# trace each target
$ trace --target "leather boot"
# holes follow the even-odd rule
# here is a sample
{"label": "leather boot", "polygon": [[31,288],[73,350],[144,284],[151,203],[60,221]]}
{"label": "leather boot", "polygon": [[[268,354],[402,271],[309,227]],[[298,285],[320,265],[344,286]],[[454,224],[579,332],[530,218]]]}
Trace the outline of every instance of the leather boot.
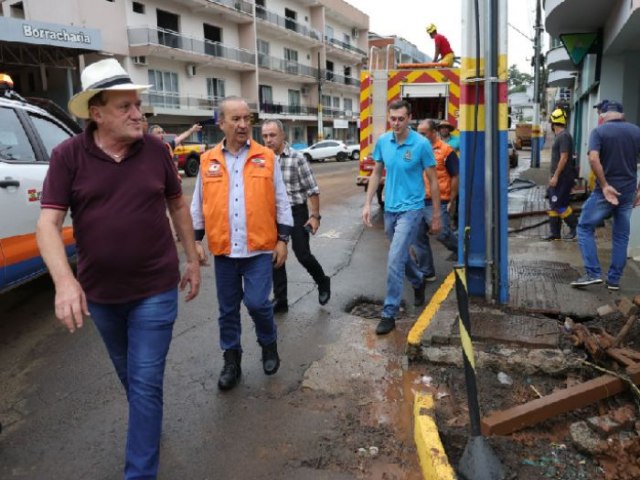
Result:
{"label": "leather boot", "polygon": [[577,228],[578,220],[576,215],[573,211],[571,214],[564,219],[564,221],[570,229],[569,233],[563,236],[563,240],[569,240],[567,241],[575,240],[577,235]]}
{"label": "leather boot", "polygon": [[549,220],[550,229],[550,233],[542,238],[546,241],[561,240],[561,221],[560,217],[550,217]]}
{"label": "leather boot", "polygon": [[275,374],[278,370],[280,365],[280,360],[277,349],[277,341],[275,341],[270,344],[266,346],[262,345],[262,354],[263,370],[266,375],[271,375]]}
{"label": "leather boot", "polygon": [[240,379],[241,375],[241,350],[228,350],[224,351],[224,365],[218,381],[218,388],[224,391],[229,390],[236,386]]}

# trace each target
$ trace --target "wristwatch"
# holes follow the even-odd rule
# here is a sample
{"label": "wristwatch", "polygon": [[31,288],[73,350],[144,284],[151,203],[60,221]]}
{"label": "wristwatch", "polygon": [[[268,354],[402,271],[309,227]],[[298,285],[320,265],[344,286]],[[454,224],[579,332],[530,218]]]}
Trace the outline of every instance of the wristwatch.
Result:
{"label": "wristwatch", "polygon": [[318,214],[312,214],[308,217],[311,218],[315,218],[319,221],[321,220],[322,216]]}
{"label": "wristwatch", "polygon": [[290,238],[289,235],[283,234],[278,234],[278,240],[284,242],[284,243],[288,243]]}

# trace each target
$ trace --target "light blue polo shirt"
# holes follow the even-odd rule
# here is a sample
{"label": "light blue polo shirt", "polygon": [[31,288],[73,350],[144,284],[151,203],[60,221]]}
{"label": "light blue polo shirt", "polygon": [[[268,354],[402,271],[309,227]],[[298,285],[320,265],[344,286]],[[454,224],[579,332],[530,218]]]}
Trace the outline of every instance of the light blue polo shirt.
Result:
{"label": "light blue polo shirt", "polygon": [[383,162],[386,171],[385,190],[385,211],[394,213],[421,209],[424,207],[425,191],[423,172],[427,167],[435,167],[436,163],[430,142],[418,133],[410,129],[408,135],[403,144],[398,144],[392,131],[386,133],[379,137],[373,153],[373,159],[377,162]]}

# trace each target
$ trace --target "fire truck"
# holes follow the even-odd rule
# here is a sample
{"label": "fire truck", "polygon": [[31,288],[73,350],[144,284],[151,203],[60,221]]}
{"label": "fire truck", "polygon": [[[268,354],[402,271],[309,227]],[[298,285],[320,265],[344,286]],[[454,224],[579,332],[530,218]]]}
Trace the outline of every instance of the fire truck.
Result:
{"label": "fire truck", "polygon": [[[355,183],[367,190],[368,182],[375,163],[372,158],[373,150],[378,137],[389,129],[387,118],[387,107],[390,102],[401,99],[409,101],[412,108],[412,128],[416,129],[418,122],[424,119],[446,120],[457,126],[460,101],[460,77],[459,68],[443,68],[434,63],[416,64],[399,64],[393,68],[372,68],[372,62],[379,64],[372,48],[369,67],[361,72],[360,109],[360,170]],[[382,193],[384,182],[384,176],[377,192],[378,202],[383,206]],[[387,58],[391,57],[387,52]]]}

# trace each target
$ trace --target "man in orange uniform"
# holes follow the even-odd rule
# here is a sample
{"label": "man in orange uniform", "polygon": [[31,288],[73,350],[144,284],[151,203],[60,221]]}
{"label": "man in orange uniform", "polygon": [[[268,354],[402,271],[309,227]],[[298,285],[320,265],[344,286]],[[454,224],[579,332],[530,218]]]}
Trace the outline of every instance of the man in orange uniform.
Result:
{"label": "man in orange uniform", "polygon": [[[458,195],[459,175],[459,161],[454,149],[439,137],[437,122],[429,119],[421,121],[417,129],[419,133],[427,138],[431,143],[436,161],[436,172],[440,193],[440,213],[442,229],[437,238],[449,249],[453,251],[457,248],[457,239],[450,225],[451,210]],[[428,235],[429,229],[433,215],[433,207],[430,192],[430,185],[426,182],[426,192],[424,218],[419,227],[416,242],[413,246],[418,266],[426,281],[435,281],[436,277],[434,263]]]}
{"label": "man in orange uniform", "polygon": [[431,23],[426,29],[427,32],[435,42],[435,51],[433,59],[435,63],[439,62],[443,66],[452,67],[454,62],[454,53],[447,38],[437,32],[437,26]]}
{"label": "man in orange uniform", "polygon": [[[237,384],[241,375],[241,325],[240,306],[243,301],[254,323],[258,342],[262,348],[263,371],[267,375],[274,375],[278,370],[280,363],[277,347],[277,333],[272,305],[269,298],[272,287],[272,267],[280,268],[287,259],[287,245],[293,224],[291,209],[281,171],[272,150],[251,140],[251,113],[246,101],[239,97],[227,97],[220,104],[220,127],[225,136],[221,142],[202,156],[191,207],[196,241],[207,237],[208,249],[214,256],[214,261],[219,317],[220,346],[224,352],[224,365],[218,381],[219,390],[229,390]],[[203,246],[195,242],[201,261],[206,261]]]}

